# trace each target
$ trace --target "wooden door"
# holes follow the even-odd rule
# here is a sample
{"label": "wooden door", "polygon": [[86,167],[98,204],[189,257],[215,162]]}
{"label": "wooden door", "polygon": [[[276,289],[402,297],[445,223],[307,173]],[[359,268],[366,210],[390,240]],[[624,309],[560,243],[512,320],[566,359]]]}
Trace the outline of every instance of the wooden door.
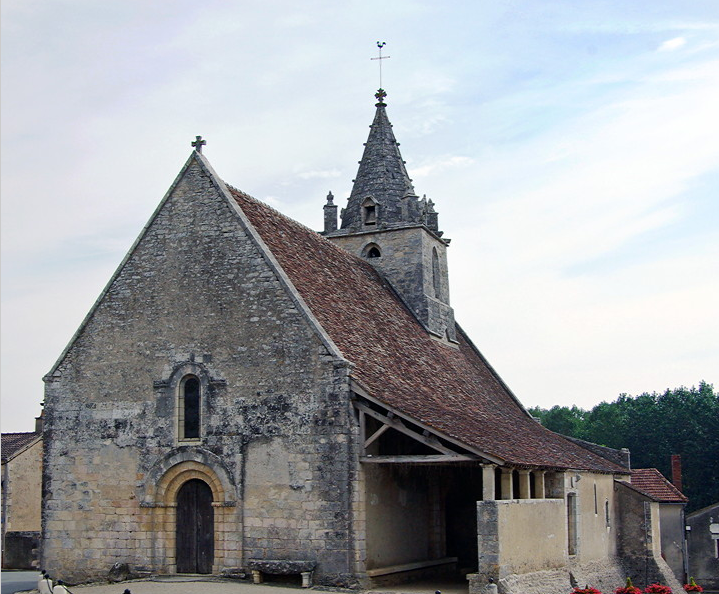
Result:
{"label": "wooden door", "polygon": [[178,573],[185,573],[208,574],[212,572],[212,566],[214,558],[214,514],[212,506],[212,492],[210,488],[204,481],[197,479],[191,479],[183,484],[177,495],[176,534],[176,561]]}

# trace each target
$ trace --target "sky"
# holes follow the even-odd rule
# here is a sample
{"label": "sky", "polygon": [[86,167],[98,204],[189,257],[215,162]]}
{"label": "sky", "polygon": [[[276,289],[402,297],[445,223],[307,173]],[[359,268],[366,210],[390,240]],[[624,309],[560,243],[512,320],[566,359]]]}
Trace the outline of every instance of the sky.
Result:
{"label": "sky", "polygon": [[575,405],[587,409],[625,393],[633,395],[708,382],[719,388],[719,108],[719,3],[714,0],[594,0],[394,1],[184,0],[2,0],[1,10],[1,359],[2,431],[31,431],[43,397],[42,382],[187,159],[196,134],[208,140],[203,152],[222,179],[312,228],[321,229],[325,197],[331,189],[339,206],[345,205],[374,113],[374,93],[380,84],[376,43],[383,40],[382,85],[387,91],[387,111],[417,193],[435,201],[441,228],[452,241],[449,251],[450,299],[459,323],[521,401],[528,406]]}

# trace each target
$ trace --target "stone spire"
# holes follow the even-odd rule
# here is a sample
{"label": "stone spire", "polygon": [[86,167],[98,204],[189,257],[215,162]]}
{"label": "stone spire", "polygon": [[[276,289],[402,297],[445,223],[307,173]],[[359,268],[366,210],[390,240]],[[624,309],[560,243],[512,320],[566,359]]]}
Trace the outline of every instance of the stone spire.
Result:
{"label": "stone spire", "polygon": [[435,337],[448,344],[457,344],[453,310],[449,304],[449,287],[446,250],[450,242],[438,229],[438,216],[432,201],[416,195],[386,113],[385,92],[381,87],[376,94],[376,111],[359,169],[346,207],[341,212],[341,229],[336,228],[336,207],[330,194],[324,207],[325,221],[324,234],[330,241],[352,253],[365,258],[389,281],[422,325]]}
{"label": "stone spire", "polygon": [[[426,205],[419,201],[409,177],[390,123],[386,111],[385,97],[387,92],[380,88],[374,96],[378,99],[375,115],[349,199],[347,207],[343,210],[341,228],[351,232],[372,226],[378,229],[401,224],[428,224]],[[436,223],[433,230],[437,232]]]}

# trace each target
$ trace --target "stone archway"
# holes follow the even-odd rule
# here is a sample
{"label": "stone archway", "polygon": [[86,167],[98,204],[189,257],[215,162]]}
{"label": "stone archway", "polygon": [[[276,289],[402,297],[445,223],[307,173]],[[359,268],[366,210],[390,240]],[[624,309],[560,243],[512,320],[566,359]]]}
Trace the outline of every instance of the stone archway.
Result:
{"label": "stone archway", "polygon": [[[242,523],[235,495],[236,489],[231,480],[231,476],[215,455],[199,449],[171,453],[156,463],[146,477],[142,507],[149,508],[147,527],[152,533],[152,565],[156,570],[171,573],[217,573],[225,568],[240,567],[242,557]],[[189,519],[196,523],[195,532],[184,533],[178,527]],[[188,538],[192,539],[190,545],[181,541]],[[205,540],[198,536],[198,531],[204,534]]]}

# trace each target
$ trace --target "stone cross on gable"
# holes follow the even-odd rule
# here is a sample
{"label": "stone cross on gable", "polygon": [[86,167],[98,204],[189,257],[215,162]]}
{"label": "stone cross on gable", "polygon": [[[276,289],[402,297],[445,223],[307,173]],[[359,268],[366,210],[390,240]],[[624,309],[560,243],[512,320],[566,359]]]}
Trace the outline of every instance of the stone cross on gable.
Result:
{"label": "stone cross on gable", "polygon": [[207,144],[205,139],[204,141],[201,136],[196,136],[196,140],[191,142],[191,146],[194,147],[197,152],[202,153],[202,146]]}

